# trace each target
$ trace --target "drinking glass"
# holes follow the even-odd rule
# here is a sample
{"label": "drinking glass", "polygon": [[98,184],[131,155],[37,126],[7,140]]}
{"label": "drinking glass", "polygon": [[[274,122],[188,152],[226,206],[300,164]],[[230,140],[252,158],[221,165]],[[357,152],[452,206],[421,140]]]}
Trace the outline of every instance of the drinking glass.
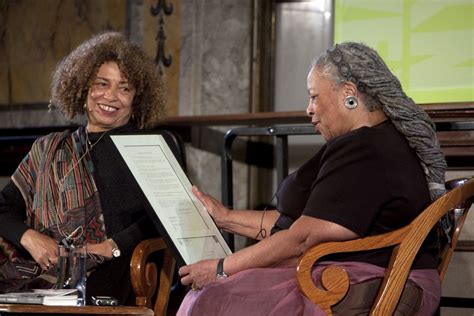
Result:
{"label": "drinking glass", "polygon": [[58,248],[59,254],[57,276],[57,289],[76,289],[78,297],[77,302],[77,306],[85,306],[86,302],[86,267],[87,249],[85,243],[74,243],[70,245],[59,244]]}

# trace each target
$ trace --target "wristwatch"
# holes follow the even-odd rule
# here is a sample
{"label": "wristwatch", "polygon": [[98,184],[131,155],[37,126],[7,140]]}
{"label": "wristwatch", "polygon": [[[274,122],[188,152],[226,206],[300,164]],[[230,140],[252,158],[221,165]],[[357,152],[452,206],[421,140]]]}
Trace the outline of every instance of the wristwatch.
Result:
{"label": "wristwatch", "polygon": [[121,252],[114,240],[109,238],[107,241],[111,243],[112,247],[112,255],[115,259],[116,258],[120,257],[121,253]]}
{"label": "wristwatch", "polygon": [[224,258],[220,258],[217,265],[216,276],[219,279],[227,278],[228,276],[224,271],[223,266],[224,262]]}

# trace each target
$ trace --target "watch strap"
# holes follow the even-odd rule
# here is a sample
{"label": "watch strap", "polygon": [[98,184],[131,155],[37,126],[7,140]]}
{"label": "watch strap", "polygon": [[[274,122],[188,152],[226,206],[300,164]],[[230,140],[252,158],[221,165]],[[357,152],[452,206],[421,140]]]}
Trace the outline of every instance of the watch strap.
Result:
{"label": "watch strap", "polygon": [[120,250],[118,246],[114,240],[110,238],[107,240],[112,246],[112,256],[116,258],[120,256],[121,254]]}
{"label": "watch strap", "polygon": [[220,258],[217,265],[216,274],[217,278],[226,278],[228,275],[224,272],[224,268],[223,263],[224,265],[224,259],[226,258]]}

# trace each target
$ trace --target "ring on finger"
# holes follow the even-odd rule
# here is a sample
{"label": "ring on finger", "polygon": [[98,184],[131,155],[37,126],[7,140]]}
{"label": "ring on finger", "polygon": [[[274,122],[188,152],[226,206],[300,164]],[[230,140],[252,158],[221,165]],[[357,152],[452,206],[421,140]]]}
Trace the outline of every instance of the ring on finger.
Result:
{"label": "ring on finger", "polygon": [[194,291],[198,291],[202,289],[197,285],[197,284],[193,282],[191,285],[191,290]]}

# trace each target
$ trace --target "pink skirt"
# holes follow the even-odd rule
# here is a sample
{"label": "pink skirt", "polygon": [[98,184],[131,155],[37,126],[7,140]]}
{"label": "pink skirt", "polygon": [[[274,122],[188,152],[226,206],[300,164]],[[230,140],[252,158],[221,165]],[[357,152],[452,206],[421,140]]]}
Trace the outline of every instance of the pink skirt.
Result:
{"label": "pink skirt", "polygon": [[[224,315],[228,316],[273,315],[326,315],[321,309],[302,295],[297,286],[295,267],[261,268],[245,270],[229,277],[209,284],[199,291],[190,291],[184,299],[176,315],[182,316],[187,315]],[[423,291],[423,296],[420,311],[420,315],[432,315],[438,307],[441,293],[439,275],[435,269],[412,270],[408,278],[416,283]],[[323,268],[329,264],[336,264],[348,270],[351,284],[356,284],[371,279],[383,277],[385,269],[374,265],[357,262],[321,262],[313,271],[313,279],[317,279]]]}

